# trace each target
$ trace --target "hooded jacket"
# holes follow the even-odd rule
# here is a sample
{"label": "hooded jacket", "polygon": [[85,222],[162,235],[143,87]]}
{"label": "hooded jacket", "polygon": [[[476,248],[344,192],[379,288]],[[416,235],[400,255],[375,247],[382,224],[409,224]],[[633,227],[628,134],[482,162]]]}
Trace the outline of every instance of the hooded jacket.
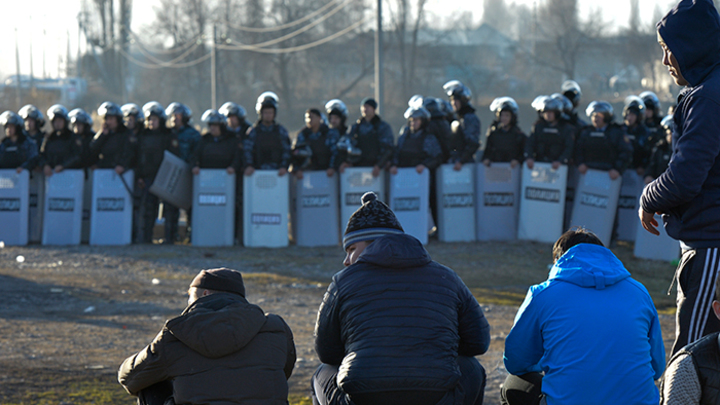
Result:
{"label": "hooded jacket", "polygon": [[324,363],[339,366],[337,381],[339,387],[349,395],[386,391],[452,391],[456,388],[460,375],[456,359],[458,355],[475,356],[486,352],[490,343],[489,326],[477,301],[456,273],[432,260],[420,242],[406,233],[379,237],[361,253],[357,262],[336,274],[325,295],[319,310],[315,333],[315,348],[320,360]]}
{"label": "hooded jacket", "polygon": [[650,296],[644,286],[631,278],[629,273],[611,251],[599,245],[579,244],[568,250],[552,267],[547,281],[531,287],[515,318],[515,322],[505,341],[504,363],[508,372],[514,375],[543,371],[542,392],[547,396],[547,405],[568,404],[658,404],[660,394],[654,383],[664,372],[665,354],[658,316]]}
{"label": "hooded jacket", "polygon": [[135,395],[143,389],[162,381],[172,380],[175,404],[223,404],[278,405],[287,403],[288,390],[287,381],[292,372],[296,357],[291,331],[281,317],[271,314],[265,315],[260,307],[248,303],[244,297],[236,294],[220,292],[199,298],[179,316],[166,322],[165,326],[149,346],[124,361],[119,370],[118,379],[128,392]]}
{"label": "hooded jacket", "polygon": [[673,117],[676,129],[673,135],[673,154],[667,170],[644,190],[641,199],[642,208],[648,212],[662,212],[667,234],[692,248],[715,247],[720,245],[720,131],[720,57],[720,17],[710,0],[683,0],[658,23],[658,33],[677,60],[680,72],[689,84],[678,97],[678,104]]}

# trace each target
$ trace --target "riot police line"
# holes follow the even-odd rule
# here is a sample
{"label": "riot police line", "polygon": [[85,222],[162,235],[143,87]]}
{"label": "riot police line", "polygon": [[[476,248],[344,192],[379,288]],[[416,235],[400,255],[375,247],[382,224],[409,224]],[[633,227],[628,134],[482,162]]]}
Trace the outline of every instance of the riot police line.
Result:
{"label": "riot police line", "polygon": [[[229,101],[218,110],[206,110],[201,119],[208,129],[203,135],[190,125],[191,110],[177,101],[165,107],[154,101],[144,105],[104,103],[97,109],[103,126],[94,134],[92,118],[86,111],[54,105],[46,112],[52,131],[43,134],[45,116],[32,105],[0,115],[5,137],[0,145],[0,219],[7,224],[0,231],[0,237],[7,245],[40,242],[47,244],[117,244],[152,243],[161,202],[164,217],[163,242],[179,241],[178,222],[181,207],[186,212],[190,243],[207,246],[287,246],[291,238],[302,246],[336,245],[351,213],[359,206],[359,195],[373,190],[393,208],[406,231],[425,243],[435,233],[441,241],[512,240],[554,241],[568,226],[586,226],[608,243],[613,239],[635,241],[637,246],[650,246],[639,256],[658,257],[657,241],[644,242],[635,213],[642,186],[664,170],[670,155],[668,135],[672,130],[672,119],[661,117],[659,100],[651,91],[626,99],[622,125],[615,123],[611,104],[593,100],[586,109],[590,125],[579,118],[580,86],[571,80],[562,84],[561,93],[536,98],[532,105],[539,115],[528,136],[517,127],[518,105],[511,97],[496,98],[490,106],[496,117],[488,130],[483,152],[479,152],[481,124],[471,103],[472,91],[456,79],[442,86],[449,99],[413,96],[405,113],[406,122],[396,143],[391,128],[377,113],[377,103],[370,98],[361,101],[361,117],[349,126],[349,112],[342,100],[330,100],[323,111],[311,108],[305,112],[305,126],[292,144],[287,130],[275,120],[279,99],[272,91],[261,94],[256,103],[257,122],[249,122],[244,107]],[[666,241],[671,257],[676,245]]]}

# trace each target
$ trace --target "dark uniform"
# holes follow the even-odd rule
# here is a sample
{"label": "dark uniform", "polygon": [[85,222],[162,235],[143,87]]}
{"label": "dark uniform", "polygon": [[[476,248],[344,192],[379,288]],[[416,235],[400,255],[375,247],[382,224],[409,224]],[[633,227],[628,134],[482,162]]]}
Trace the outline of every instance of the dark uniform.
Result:
{"label": "dark uniform", "polygon": [[[187,124],[178,129],[173,128],[172,131],[178,142],[178,157],[179,157],[190,164],[193,158],[196,149],[200,141],[201,137],[200,133],[193,127]],[[178,224],[180,213],[180,209],[169,203],[164,203],[165,228],[165,234],[173,236],[165,242],[172,243],[178,238]],[[191,210],[188,210],[187,212],[188,230],[190,225]]]}
{"label": "dark uniform", "polygon": [[203,169],[225,169],[231,166],[237,173],[242,167],[242,146],[236,136],[232,133],[223,128],[223,132],[219,137],[215,137],[208,133],[204,134],[196,150],[191,165]]}
{"label": "dark uniform", "polygon": [[551,162],[558,161],[562,164],[568,164],[573,152],[573,128],[567,124],[558,120],[556,124],[552,125],[540,118],[533,126],[530,137],[526,139],[524,157],[526,159],[533,159],[537,162]]}
{"label": "dark uniform", "polygon": [[475,113],[475,109],[470,105],[466,103],[457,113],[458,119],[454,121],[451,126],[451,136],[448,140],[445,149],[449,150],[449,156],[448,163],[471,163],[475,161],[473,156],[479,147],[481,126],[481,122]]}
{"label": "dark uniform", "polygon": [[663,137],[653,148],[646,168],[645,175],[647,177],[651,177],[655,179],[661,175],[667,168],[672,155],[672,145]]}
{"label": "dark uniform", "polygon": [[423,128],[411,134],[409,126],[405,126],[398,140],[393,159],[393,166],[404,168],[415,167],[421,164],[432,171],[438,167],[442,162],[442,150],[440,144],[435,135]]}
{"label": "dark uniform", "polygon": [[45,140],[40,149],[40,167],[47,165],[52,169],[59,165],[66,169],[78,169],[83,167],[82,162],[83,145],[81,138],[65,127],[65,129],[51,133]]}
{"label": "dark uniform", "polygon": [[632,146],[621,126],[614,123],[610,123],[603,129],[598,129],[594,127],[589,127],[583,130],[578,140],[575,157],[575,161],[577,165],[585,164],[588,168],[597,170],[608,171],[614,169],[621,173],[631,164],[633,152]]}
{"label": "dark uniform", "polygon": [[280,124],[274,123],[270,126],[263,125],[261,122],[257,122],[252,128],[244,141],[244,149],[245,167],[251,166],[260,170],[277,170],[281,168],[287,169],[290,164],[291,156],[291,143],[287,130]]}
{"label": "dark uniform", "polygon": [[[135,193],[139,196],[138,209],[136,216],[136,242],[141,243],[152,243],[153,231],[158,213],[160,201],[157,196],[149,192],[164,158],[164,152],[169,151],[177,156],[179,144],[171,131],[163,127],[162,129],[152,130],[147,128],[140,131],[136,138],[135,145],[135,155],[136,161],[135,176],[137,185]],[[165,233],[166,240],[170,240],[174,235]]]}
{"label": "dark uniform", "polygon": [[96,134],[90,144],[91,158],[91,165],[95,165],[99,168],[104,169],[113,169],[117,166],[121,166],[127,170],[133,157],[133,152],[130,137],[131,132],[123,124],[119,124],[115,131],[109,131],[105,134],[101,131]]}
{"label": "dark uniform", "polygon": [[39,158],[37,145],[33,140],[20,131],[16,141],[14,143],[9,137],[5,137],[0,144],[0,169],[16,169],[19,167],[29,171],[33,170],[36,166]]}
{"label": "dark uniform", "polygon": [[352,126],[349,132],[349,136],[354,146],[361,150],[361,155],[356,162],[349,162],[358,167],[370,167],[377,166],[382,169],[390,162],[393,156],[394,144],[394,139],[390,125],[382,120],[379,115],[375,115],[369,123],[363,118],[358,119]]}
{"label": "dark uniform", "polygon": [[633,148],[632,162],[630,166],[632,169],[643,168],[647,166],[653,144],[649,138],[650,135],[647,128],[642,124],[637,124],[631,127],[624,125],[623,128]]}
{"label": "dark uniform", "polygon": [[[311,129],[306,127],[299,132],[293,148],[294,166],[304,170],[317,171],[330,169],[337,169],[339,165],[337,144],[339,140],[340,136],[337,130],[330,128],[325,124],[321,124],[318,132],[313,133]],[[312,151],[307,167],[304,157],[296,156],[295,151],[307,147]]]}
{"label": "dark uniform", "polygon": [[483,155],[483,159],[487,159],[493,162],[511,162],[512,160],[523,161],[526,136],[517,125],[512,126],[509,130],[502,129],[496,121],[488,130],[486,140],[486,144]]}

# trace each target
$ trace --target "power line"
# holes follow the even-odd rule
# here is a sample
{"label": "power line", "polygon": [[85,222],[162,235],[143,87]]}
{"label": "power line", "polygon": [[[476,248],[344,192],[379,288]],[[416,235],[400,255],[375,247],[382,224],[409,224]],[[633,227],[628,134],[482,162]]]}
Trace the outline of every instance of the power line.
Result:
{"label": "power line", "polygon": [[201,43],[202,38],[203,34],[201,33],[196,36],[184,44],[175,49],[161,49],[150,51],[149,48],[152,48],[142,43],[140,39],[138,34],[128,28],[120,27],[125,30],[132,35],[135,42],[134,43],[144,48],[149,52],[157,54],[171,54],[184,51],[188,48],[194,45]]}
{"label": "power line", "polygon": [[284,24],[278,26],[270,27],[257,28],[253,27],[246,27],[234,25],[226,23],[227,26],[234,29],[242,31],[258,33],[272,32],[277,31],[296,26],[312,18],[321,13],[334,4],[341,0],[332,0],[326,4],[322,7],[307,15],[300,19]]}
{"label": "power line", "polygon": [[210,58],[212,53],[207,53],[207,54],[197,59],[183,63],[179,63],[170,65],[160,64],[149,64],[138,60],[121,48],[119,48],[119,52],[126,58],[131,62],[141,67],[149,69],[174,68],[184,68],[196,65]]}
{"label": "power line", "polygon": [[[267,46],[276,44],[292,38],[301,34],[311,29],[327,19],[338,12],[348,4],[352,0],[346,0],[345,2],[337,6],[337,7],[313,22],[297,30],[275,39],[255,44],[240,45],[239,48],[241,51],[243,46],[252,46],[258,48],[266,47]],[[234,46],[232,45],[225,45],[228,46]]]}
{"label": "power line", "polygon": [[196,42],[189,48],[179,56],[169,61],[164,61],[159,59],[154,56],[141,45],[137,47],[143,55],[155,63],[162,65],[170,66],[178,62],[186,57],[196,49],[203,43],[201,42]]}

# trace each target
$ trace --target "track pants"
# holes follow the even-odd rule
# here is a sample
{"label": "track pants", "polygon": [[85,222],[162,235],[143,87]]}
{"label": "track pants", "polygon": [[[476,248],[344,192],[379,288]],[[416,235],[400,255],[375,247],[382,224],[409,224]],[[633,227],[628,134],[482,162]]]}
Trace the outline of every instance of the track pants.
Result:
{"label": "track pants", "polygon": [[720,321],[714,314],[711,306],[715,296],[716,284],[720,267],[720,248],[709,248],[693,249],[684,251],[676,273],[678,285],[676,321],[676,338],[672,350],[672,355],[688,344],[694,342],[707,335],[720,330]]}

